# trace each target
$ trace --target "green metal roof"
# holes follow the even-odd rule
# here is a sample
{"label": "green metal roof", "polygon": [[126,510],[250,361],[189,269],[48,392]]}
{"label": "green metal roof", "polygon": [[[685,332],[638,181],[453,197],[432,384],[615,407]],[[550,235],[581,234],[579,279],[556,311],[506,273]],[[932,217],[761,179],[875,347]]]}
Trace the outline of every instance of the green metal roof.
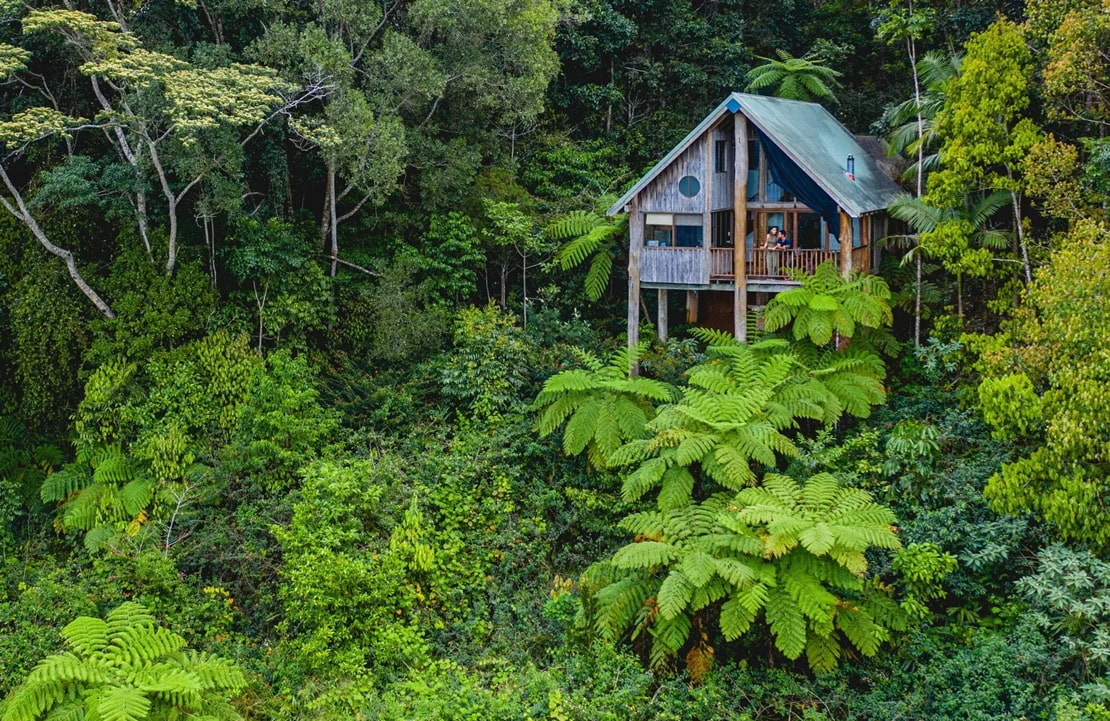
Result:
{"label": "green metal roof", "polygon": [[[642,190],[680,154],[727,113],[740,112],[809,176],[850,216],[857,217],[867,213],[886,209],[895,198],[904,192],[896,183],[875,167],[870,158],[851,133],[824,108],[818,104],[749,94],[732,93],[607,211],[610,216],[621,212],[632,198]],[[845,175],[847,155],[853,155],[855,166],[854,180]]]}

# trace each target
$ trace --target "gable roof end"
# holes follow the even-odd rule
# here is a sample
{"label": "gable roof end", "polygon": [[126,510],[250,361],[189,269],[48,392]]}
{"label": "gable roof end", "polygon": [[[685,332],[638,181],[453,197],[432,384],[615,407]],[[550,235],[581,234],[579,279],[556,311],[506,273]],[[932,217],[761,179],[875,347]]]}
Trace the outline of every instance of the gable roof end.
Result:
{"label": "gable roof end", "polygon": [[[726,113],[740,112],[826,192],[849,215],[855,217],[889,207],[894,198],[903,193],[897,184],[875,166],[869,154],[840,122],[819,104],[748,94],[732,93],[607,211],[610,216],[618,213],[674,160]],[[855,179],[846,176],[845,165],[848,155],[855,157]]]}

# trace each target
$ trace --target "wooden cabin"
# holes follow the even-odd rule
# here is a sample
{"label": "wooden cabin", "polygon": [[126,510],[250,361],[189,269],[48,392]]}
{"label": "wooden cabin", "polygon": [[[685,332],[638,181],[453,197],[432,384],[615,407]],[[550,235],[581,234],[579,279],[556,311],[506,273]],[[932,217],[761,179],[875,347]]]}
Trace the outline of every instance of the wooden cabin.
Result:
{"label": "wooden cabin", "polygon": [[[661,338],[667,338],[669,291],[686,292],[687,321],[733,331],[738,339],[745,340],[749,306],[797,284],[789,274],[792,270],[811,271],[827,259],[836,261],[845,277],[854,270],[870,271],[877,263],[877,250],[872,241],[886,235],[887,207],[902,191],[844,126],[819,104],[734,93],[726,99],[608,210],[609,215],[630,212],[628,324],[629,344],[637,344],[642,290],[657,289],[658,306],[657,329]],[[762,249],[765,235],[771,226],[782,227],[793,240],[792,250]]]}

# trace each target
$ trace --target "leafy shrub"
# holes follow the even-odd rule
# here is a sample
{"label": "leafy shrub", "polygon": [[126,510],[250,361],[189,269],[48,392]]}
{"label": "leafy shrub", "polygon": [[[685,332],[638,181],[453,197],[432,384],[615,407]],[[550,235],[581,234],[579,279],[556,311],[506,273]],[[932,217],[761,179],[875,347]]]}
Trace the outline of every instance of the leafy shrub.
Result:
{"label": "leafy shrub", "polygon": [[520,329],[516,326],[512,318],[503,314],[492,304],[483,309],[471,308],[460,311],[454,333],[455,350],[447,358],[441,375],[442,393],[468,414],[482,420],[493,420],[515,403],[519,403],[519,392],[527,378],[529,348]]}

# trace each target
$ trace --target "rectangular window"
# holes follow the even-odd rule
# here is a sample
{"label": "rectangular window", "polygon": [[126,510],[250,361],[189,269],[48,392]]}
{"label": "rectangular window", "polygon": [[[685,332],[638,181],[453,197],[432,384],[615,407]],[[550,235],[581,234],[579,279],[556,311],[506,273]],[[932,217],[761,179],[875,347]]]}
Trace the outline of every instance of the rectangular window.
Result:
{"label": "rectangular window", "polygon": [[675,247],[703,247],[703,216],[699,214],[676,214],[674,218],[675,228]]}
{"label": "rectangular window", "polygon": [[668,247],[673,245],[673,226],[668,226],[645,225],[644,244],[649,247]]}
{"label": "rectangular window", "polygon": [[729,165],[729,142],[726,140],[716,140],[714,147],[714,168],[716,173],[727,173]]}
{"label": "rectangular window", "polygon": [[733,226],[733,212],[730,210],[713,212],[711,216],[711,247],[720,248],[727,248],[733,246],[732,238]]}

